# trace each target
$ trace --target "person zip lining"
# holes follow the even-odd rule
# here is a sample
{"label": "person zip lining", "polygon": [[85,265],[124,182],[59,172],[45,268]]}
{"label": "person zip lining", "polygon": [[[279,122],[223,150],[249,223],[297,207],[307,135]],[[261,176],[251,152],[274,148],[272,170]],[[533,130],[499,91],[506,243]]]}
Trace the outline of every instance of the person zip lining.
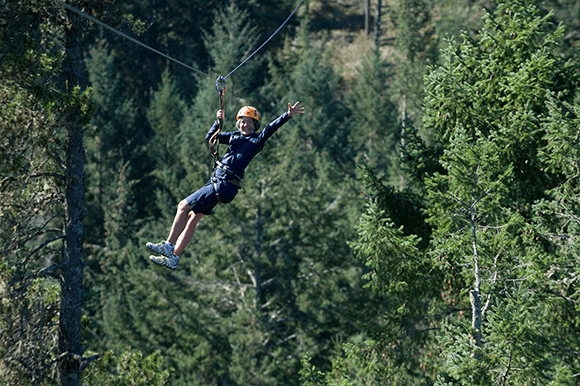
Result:
{"label": "person zip lining", "polygon": [[[295,114],[304,114],[304,107],[297,102],[293,105],[288,102],[288,110],[269,124],[258,135],[255,131],[260,129],[260,114],[253,106],[245,106],[240,109],[236,117],[237,132],[221,133],[222,122],[225,116],[223,108],[223,97],[226,79],[248,61],[284,27],[300,6],[303,0],[300,0],[292,12],[274,33],[259,47],[224,77],[218,76],[216,83],[222,107],[217,111],[217,119],[206,136],[211,152],[215,159],[214,171],[207,184],[180,202],[167,240],[155,244],[147,241],[146,246],[161,256],[150,255],[150,259],[157,264],[174,269],[177,267],[180,254],[191,241],[198,222],[205,215],[210,215],[214,207],[219,203],[228,203],[233,200],[241,186],[245,170],[249,163],[262,149],[266,140]],[[204,76],[211,77],[211,75],[190,66],[133,38],[61,0],[53,0],[59,5],[140,46]],[[219,161],[218,148],[220,143],[229,145],[226,154]]]}
{"label": "person zip lining", "polygon": [[263,148],[266,141],[283,125],[294,115],[304,113],[304,107],[297,101],[294,105],[288,104],[288,110],[266,126],[260,133],[255,132],[260,129],[260,115],[257,109],[251,106],[243,106],[236,115],[236,123],[237,131],[222,133],[218,131],[225,116],[223,108],[216,112],[216,120],[206,135],[206,140],[210,141],[217,131],[217,142],[229,145],[225,155],[217,161],[211,177],[205,185],[184,199],[179,202],[174,220],[167,239],[157,244],[147,242],[146,246],[160,256],[151,255],[150,260],[159,265],[173,269],[177,268],[179,258],[183,251],[192,240],[198,222],[204,215],[211,215],[214,207],[219,203],[228,203],[232,201],[241,187],[246,167],[251,161]]}

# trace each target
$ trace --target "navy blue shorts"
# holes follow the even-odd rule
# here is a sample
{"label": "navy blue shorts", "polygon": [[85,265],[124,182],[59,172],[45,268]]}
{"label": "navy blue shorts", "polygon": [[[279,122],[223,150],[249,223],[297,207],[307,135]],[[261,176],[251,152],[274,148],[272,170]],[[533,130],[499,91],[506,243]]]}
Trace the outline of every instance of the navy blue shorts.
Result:
{"label": "navy blue shorts", "polygon": [[[186,198],[187,203],[195,214],[202,213],[205,215],[211,215],[214,207],[219,203],[228,203],[232,201],[238,192],[239,188],[225,180],[217,179],[215,184],[210,180],[208,183]],[[217,189],[217,195],[216,192],[216,187]]]}

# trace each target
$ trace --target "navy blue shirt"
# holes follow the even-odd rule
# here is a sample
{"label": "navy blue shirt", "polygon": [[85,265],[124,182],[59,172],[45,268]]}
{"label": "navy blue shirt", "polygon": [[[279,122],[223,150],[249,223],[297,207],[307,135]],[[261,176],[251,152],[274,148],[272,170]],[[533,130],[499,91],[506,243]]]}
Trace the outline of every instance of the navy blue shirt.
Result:
{"label": "navy blue shirt", "polygon": [[[218,133],[218,139],[220,144],[227,144],[229,145],[225,155],[221,158],[220,162],[230,168],[237,173],[243,175],[247,166],[254,157],[262,150],[266,140],[270,137],[285,123],[291,118],[285,111],[282,115],[270,123],[259,133],[253,132],[248,135],[243,135],[239,130],[232,132]],[[212,126],[206,136],[208,141],[218,128],[217,120]],[[226,176],[221,174],[218,168],[216,171],[216,177],[221,178]]]}

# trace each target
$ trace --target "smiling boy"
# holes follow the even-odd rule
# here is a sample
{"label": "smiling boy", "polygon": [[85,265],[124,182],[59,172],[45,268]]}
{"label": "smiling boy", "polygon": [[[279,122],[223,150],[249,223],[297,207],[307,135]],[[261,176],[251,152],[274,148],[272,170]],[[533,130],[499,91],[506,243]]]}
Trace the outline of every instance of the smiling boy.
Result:
{"label": "smiling boy", "polygon": [[[240,109],[236,117],[236,126],[238,130],[234,132],[218,133],[217,138],[220,144],[229,144],[225,155],[217,162],[213,174],[207,184],[180,202],[167,240],[157,244],[150,243],[146,244],[150,249],[161,256],[150,256],[151,261],[159,265],[173,269],[177,268],[179,257],[187,245],[191,242],[198,222],[205,215],[210,215],[214,207],[219,203],[228,203],[233,200],[241,186],[246,168],[250,162],[262,149],[267,139],[294,115],[304,113],[304,107],[297,102],[293,106],[288,102],[288,110],[265,127],[260,133],[256,133],[260,126],[260,114],[253,106],[245,106]],[[219,121],[224,119],[225,115],[223,110],[217,110],[217,119],[212,126],[206,136],[206,140],[210,140],[219,128]]]}

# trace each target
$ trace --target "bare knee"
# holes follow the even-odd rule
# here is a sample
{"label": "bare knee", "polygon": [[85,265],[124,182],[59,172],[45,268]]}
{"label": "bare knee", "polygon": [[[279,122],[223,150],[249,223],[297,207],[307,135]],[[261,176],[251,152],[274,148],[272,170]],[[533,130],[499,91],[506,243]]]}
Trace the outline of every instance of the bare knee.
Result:
{"label": "bare knee", "polygon": [[[186,200],[183,200],[179,202],[178,207],[178,212],[185,213],[189,212],[191,209]],[[194,212],[190,212],[189,214],[193,213]]]}

